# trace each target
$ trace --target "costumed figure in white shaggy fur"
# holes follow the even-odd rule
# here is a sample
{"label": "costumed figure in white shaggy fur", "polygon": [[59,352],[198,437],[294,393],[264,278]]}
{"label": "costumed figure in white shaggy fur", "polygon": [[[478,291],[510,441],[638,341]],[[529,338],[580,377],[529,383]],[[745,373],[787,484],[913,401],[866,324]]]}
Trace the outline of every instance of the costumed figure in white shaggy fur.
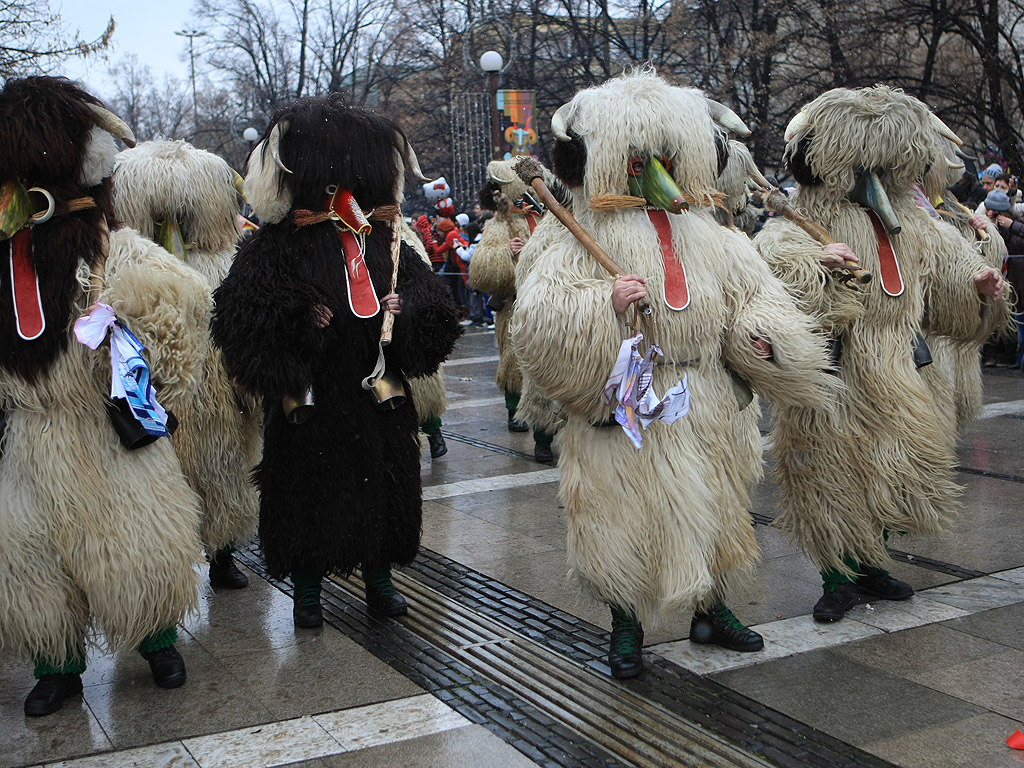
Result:
{"label": "costumed figure in white shaggy fur", "polygon": [[[985,265],[1002,271],[1008,250],[995,223],[960,204],[949,188],[959,180],[965,167],[961,159],[968,159],[951,140],[936,134],[933,155],[914,197],[918,205],[941,226],[955,228],[973,250],[980,254]],[[921,371],[937,399],[940,415],[953,419],[956,430],[962,432],[979,411],[982,403],[982,379],[979,361],[985,339],[963,343],[926,330],[926,338],[934,363]],[[1013,321],[1010,302],[1004,301],[997,304],[987,317],[988,323],[979,328],[979,334],[1012,334]]]}
{"label": "costumed figure in white shaggy fur", "polygon": [[[0,176],[4,181],[2,218],[11,268],[0,269],[0,408],[5,421],[0,462],[0,649],[33,659],[38,682],[24,703],[27,716],[49,715],[81,689],[88,641],[113,649],[137,647],[149,661],[155,683],[166,688],[185,683],[185,664],[174,647],[177,624],[198,605],[196,566],[202,557],[198,537],[199,501],[184,479],[170,440],[156,438],[174,427],[170,412],[186,409],[198,386],[207,345],[211,299],[201,279],[133,229],[108,230],[113,217],[109,179],[117,149],[112,133],[134,144],[130,130],[78,86],[62,78],[9,79],[0,94]],[[152,390],[139,366],[129,381],[113,373],[111,349],[129,341],[125,328],[144,346]],[[89,312],[95,321],[112,309],[119,321],[102,347],[90,348],[75,337],[87,331],[75,319]],[[17,201],[29,187],[28,210],[19,215]],[[90,343],[98,344],[108,331],[104,322]],[[113,381],[126,396],[111,399]]]}
{"label": "costumed figure in white shaggy fur", "polygon": [[[560,494],[568,514],[568,556],[572,576],[613,609],[609,664],[615,677],[633,677],[642,671],[643,626],[666,612],[695,609],[690,639],[749,652],[764,647],[761,636],[743,626],[723,603],[728,583],[753,567],[758,550],[749,513],[749,491],[761,475],[761,446],[757,423],[759,408],[745,384],[782,402],[825,403],[838,386],[827,372],[826,347],[743,235],[721,227],[709,212],[716,177],[724,165],[728,148],[723,122],[743,133],[746,129],[733,113],[694,89],[673,87],[646,69],[580,92],[553,116],[553,170],[573,195],[572,209],[580,223],[628,274],[613,281],[567,229],[558,229],[519,286],[513,336],[523,370],[550,397],[561,404],[566,422],[560,433]],[[606,385],[623,343],[635,335],[630,323],[663,352],[652,369],[651,389],[661,396],[686,386],[690,409],[672,423],[652,420],[638,447],[615,418],[617,404],[606,396]],[[635,314],[629,303],[647,297],[651,314]]]}
{"label": "costumed figure in white shaggy fur", "polygon": [[[206,283],[210,297],[229,271],[239,236],[237,217],[241,178],[222,158],[182,141],[154,141],[120,152],[113,173],[113,204],[118,219],[164,247]],[[180,425],[172,440],[187,479],[203,502],[201,538],[210,562],[209,577],[213,586],[236,589],[247,586],[248,577],[238,569],[231,554],[236,546],[246,543],[255,532],[259,500],[250,475],[261,457],[260,406],[252,397],[238,390],[230,380],[220,351],[211,344],[203,366],[202,387],[195,401],[176,412]]]}
{"label": "costumed figure in white shaggy fur", "polygon": [[[488,181],[480,191],[479,200],[481,208],[496,212],[486,223],[469,267],[468,279],[471,287],[488,295],[495,322],[495,339],[500,353],[496,381],[505,398],[508,430],[514,432],[527,432],[531,426],[516,417],[523,388],[522,372],[509,334],[515,311],[516,293],[516,265],[522,249],[530,239],[541,218],[543,210],[533,197],[530,190],[512,169],[514,161],[494,160],[487,165]],[[535,459],[542,463],[551,463],[554,459],[551,447],[554,435],[536,424],[533,429]]]}
{"label": "costumed figure in white shaggy fur", "polygon": [[937,223],[915,201],[914,186],[932,160],[936,135],[959,141],[920,101],[896,89],[878,86],[858,90],[834,89],[802,108],[786,130],[786,160],[799,185],[792,204],[855,255],[875,279],[864,286],[843,285],[822,263],[834,257],[788,220],[775,219],[756,237],[755,246],[805,309],[834,340],[834,358],[849,392],[832,412],[820,413],[796,403],[777,406],[771,439],[783,509],[776,522],[791,534],[823,572],[823,595],[814,608],[815,620],[838,621],[863,593],[882,599],[907,599],[914,588],[888,575],[886,542],[889,532],[938,535],[958,508],[960,492],[953,479],[955,429],[947,396],[937,399],[920,371],[930,360],[924,335],[945,337],[958,346],[984,339],[1002,309],[1002,277],[948,225]]}
{"label": "costumed figure in white shaggy fur", "polygon": [[[213,336],[236,383],[264,403],[264,452],[255,476],[260,493],[259,538],[269,572],[280,579],[289,575],[295,588],[293,615],[297,627],[322,625],[320,590],[323,575],[362,569],[369,611],[389,617],[404,614],[408,606],[391,581],[391,564],[408,565],[418,552],[422,515],[417,412],[407,390],[404,401],[384,397],[369,379],[398,386],[401,379],[435,373],[460,334],[457,309],[437,276],[400,236],[400,209],[406,169],[420,171],[412,149],[397,124],[369,110],[348,106],[339,93],[303,99],[279,108],[249,159],[244,191],[264,226],[240,248],[227,277],[216,291]],[[390,344],[381,344],[393,322]]]}
{"label": "costumed figure in white shaggy fur", "polygon": [[756,167],[747,147],[739,141],[729,139],[729,158],[723,171],[716,181],[716,189],[725,195],[722,205],[714,209],[715,216],[723,225],[733,227],[749,236],[754,236],[757,225],[758,218],[763,209],[754,205],[750,188],[751,169]]}
{"label": "costumed figure in white shaggy fur", "polygon": [[[419,419],[420,429],[427,437],[429,451],[432,459],[444,456],[448,450],[441,428],[443,424],[443,416],[448,406],[448,399],[442,373],[439,369],[434,373],[411,377],[407,381]],[[427,266],[433,268],[422,240],[404,219],[401,221],[403,243],[407,244],[417,253]]]}

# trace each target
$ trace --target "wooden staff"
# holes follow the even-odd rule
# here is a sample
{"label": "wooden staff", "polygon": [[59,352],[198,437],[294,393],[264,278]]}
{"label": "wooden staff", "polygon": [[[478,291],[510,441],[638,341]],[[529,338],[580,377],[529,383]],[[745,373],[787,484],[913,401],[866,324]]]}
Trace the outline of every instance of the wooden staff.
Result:
{"label": "wooden staff", "polygon": [[[393,236],[391,246],[391,252],[393,263],[393,270],[391,280],[391,287],[389,293],[393,293],[396,287],[401,243],[401,234],[400,227],[401,221],[399,212],[392,222]],[[381,328],[380,341],[381,346],[386,346],[391,342],[394,322],[394,315],[389,311],[385,310]]]}
{"label": "wooden staff", "polygon": [[[757,171],[751,175],[751,180],[761,190],[764,201],[771,209],[794,223],[822,245],[831,245],[837,242],[819,225],[792,207],[784,193],[772,184]],[[872,274],[860,267],[857,262],[845,261],[843,268],[848,271],[856,282],[863,285],[871,282]]]}
{"label": "wooden staff", "polygon": [[[570,232],[610,275],[616,278],[628,274],[617,263],[580,224],[573,214],[557,201],[543,181],[543,168],[538,161],[530,157],[522,157],[512,166],[523,182],[535,190],[546,207]],[[646,315],[651,315],[651,306],[645,298],[636,302],[639,310]]]}

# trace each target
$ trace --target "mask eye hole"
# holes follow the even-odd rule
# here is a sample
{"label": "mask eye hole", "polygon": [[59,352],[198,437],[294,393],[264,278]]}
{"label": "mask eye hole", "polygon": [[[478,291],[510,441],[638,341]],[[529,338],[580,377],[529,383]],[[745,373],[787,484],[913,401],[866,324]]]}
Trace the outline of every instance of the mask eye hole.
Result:
{"label": "mask eye hole", "polygon": [[666,155],[667,156],[660,156],[659,160],[668,172],[671,172],[672,166],[672,161],[670,157]]}
{"label": "mask eye hole", "polygon": [[628,169],[629,176],[630,175],[638,178],[642,176],[644,170],[645,162],[644,158],[635,157],[630,159]]}

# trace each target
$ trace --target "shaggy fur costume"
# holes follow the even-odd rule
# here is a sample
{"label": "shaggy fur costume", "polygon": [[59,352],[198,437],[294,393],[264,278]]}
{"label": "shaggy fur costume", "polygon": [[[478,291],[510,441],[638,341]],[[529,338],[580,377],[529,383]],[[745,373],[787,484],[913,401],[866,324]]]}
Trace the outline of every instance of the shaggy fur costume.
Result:
{"label": "shaggy fur costume", "polygon": [[[134,647],[147,636],[180,622],[197,605],[198,499],[186,483],[170,441],[163,439],[131,452],[122,447],[105,410],[112,376],[107,346],[94,351],[75,341],[70,324],[88,309],[90,270],[102,268],[104,287],[99,300],[109,304],[144,345],[159,399],[167,409],[184,410],[195,392],[206,352],[210,302],[204,283],[192,272],[133,230],[113,231],[105,243],[104,220],[111,221],[109,177],[116,151],[111,135],[95,127],[86,105],[97,101],[66,80],[50,78],[9,80],[0,96],[0,175],[49,189],[59,202],[58,215],[32,230],[33,259],[46,309],[47,330],[42,339],[26,342],[15,336],[8,269],[0,269],[0,405],[8,418],[0,470],[0,616],[0,648],[58,666],[89,635],[101,633],[110,647]],[[94,208],[67,214],[66,201],[90,195],[98,205]]]}
{"label": "shaggy fur costume", "polygon": [[[955,428],[961,433],[979,411],[982,403],[983,384],[979,360],[984,341],[958,343],[944,336],[928,333],[927,340],[935,362],[922,372],[940,405],[940,412],[955,420]],[[1001,269],[1008,251],[995,223],[986,221],[987,241],[983,241],[970,222],[972,212],[959,203],[948,188],[960,178],[964,166],[956,157],[953,143],[937,135],[933,158],[924,176],[921,186],[925,194],[933,203],[943,222],[954,227],[970,246],[980,254],[986,266]],[[991,331],[1010,330],[1013,322],[1010,301],[999,303],[989,315]]]}
{"label": "shaggy fur costume", "polygon": [[[407,381],[420,424],[436,419],[441,419],[448,408],[448,398],[442,372],[439,370],[427,375],[411,377]],[[409,245],[432,271],[431,262],[421,239],[403,218],[402,223],[402,241]]]}
{"label": "shaggy fur costume", "polygon": [[509,249],[510,240],[517,237],[528,243],[531,235],[526,216],[514,208],[513,203],[529,190],[512,168],[513,161],[495,160],[487,165],[489,181],[480,192],[481,207],[495,211],[495,215],[485,223],[481,237],[469,266],[468,280],[471,287],[487,294],[498,302],[503,302],[500,310],[494,311],[495,338],[499,353],[499,360],[496,381],[498,388],[504,392],[520,393],[522,389],[522,373],[509,337],[509,329],[514,315],[516,296],[516,269],[517,257]]}
{"label": "shaggy fur costume", "polygon": [[[113,200],[116,216],[151,239],[155,236],[156,222],[169,218],[178,220],[186,247],[185,264],[206,282],[212,303],[212,293],[229,271],[238,238],[237,220],[238,204],[233,171],[221,158],[182,141],[149,142],[122,152],[115,163]],[[220,350],[211,345],[203,366],[202,388],[197,399],[186,408],[176,412],[180,425],[172,440],[186,477],[203,502],[201,538],[208,554],[246,542],[256,530],[258,499],[250,474],[260,459],[261,441],[258,404],[237,391],[228,376]]]}
{"label": "shaggy fur costume", "polygon": [[725,168],[716,183],[717,190],[725,194],[724,208],[714,208],[715,217],[725,226],[732,226],[749,236],[753,236],[760,210],[752,204],[748,184],[751,169],[756,168],[753,159],[745,145],[735,140],[729,140],[729,158]]}
{"label": "shaggy fur costume", "polygon": [[[639,324],[647,342],[659,344],[666,356],[654,370],[653,388],[661,395],[685,374],[691,394],[691,412],[670,426],[658,421],[645,431],[643,445],[638,451],[618,426],[602,426],[612,414],[603,393],[622,341],[632,334],[611,307],[612,279],[565,229],[558,228],[520,285],[513,335],[525,373],[564,408],[567,421],[560,434],[561,496],[568,512],[568,562],[575,577],[602,601],[632,611],[648,626],[661,614],[721,598],[729,580],[752,567],[758,552],[749,514],[749,489],[762,473],[757,404],[740,411],[728,368],[780,402],[824,404],[835,387],[834,379],[820,370],[827,366],[824,345],[743,236],[722,228],[705,207],[669,217],[676,256],[685,266],[691,299],[686,310],[670,311],[662,297],[664,270],[657,235],[644,210],[592,211],[587,204],[595,195],[626,195],[628,158],[638,155],[671,156],[673,177],[684,193],[701,196],[713,191],[724,133],[714,124],[702,92],[671,86],[647,70],[578,93],[570,103],[567,121],[571,142],[558,144],[553,151],[555,173],[570,187],[577,219],[627,271],[645,276],[653,314]],[[775,362],[759,359],[751,345],[751,333],[772,341]]]}
{"label": "shaggy fur costume", "polygon": [[[400,204],[407,144],[396,124],[371,112],[346,105],[338,93],[328,97],[304,99],[279,110],[249,160],[246,189],[256,213],[267,223],[240,249],[229,274],[217,292],[213,337],[223,350],[229,373],[249,393],[263,397],[265,413],[264,452],[256,476],[260,492],[260,540],[270,573],[280,577],[292,571],[348,573],[361,564],[408,563],[416,556],[420,536],[421,502],[417,413],[412,402],[393,410],[380,410],[360,382],[375,369],[383,313],[359,320],[349,308],[341,242],[330,220],[298,228],[288,212],[298,207],[323,212],[327,185],[350,190],[363,209]],[[410,246],[402,245],[397,288],[403,310],[395,319],[393,340],[386,350],[387,369],[408,376],[433,373],[451,350],[459,334],[458,313],[443,285]],[[375,220],[365,242],[365,262],[379,298],[388,293],[392,271],[390,222]],[[288,424],[280,403],[284,394],[300,395],[313,385],[316,415],[303,425]],[[280,159],[293,173],[281,172],[267,146],[273,127],[290,124],[280,143]],[[317,327],[315,306],[326,306],[333,315],[327,327]]]}
{"label": "shaggy fur costume", "polygon": [[[843,557],[851,556],[864,566],[881,566],[888,561],[882,530],[938,535],[958,508],[958,489],[952,478],[954,432],[951,419],[941,413],[952,394],[937,399],[912,360],[914,335],[923,330],[961,344],[984,338],[995,303],[978,295],[972,279],[986,265],[948,225],[937,226],[915,203],[910,189],[930,162],[935,132],[925,105],[900,91],[880,86],[861,90],[835,89],[804,107],[805,126],[790,138],[785,155],[800,184],[793,203],[837,240],[848,244],[877,279],[857,290],[842,286],[819,267],[820,245],[788,221],[775,218],[755,240],[756,247],[808,313],[817,317],[824,331],[842,336],[840,377],[850,390],[832,413],[820,413],[795,402],[776,407],[772,441],[783,511],[777,523],[794,537],[819,567],[849,573]],[[877,169],[903,230],[892,238],[906,289],[898,298],[884,294],[878,276],[878,244],[867,211],[846,199],[857,168]]]}

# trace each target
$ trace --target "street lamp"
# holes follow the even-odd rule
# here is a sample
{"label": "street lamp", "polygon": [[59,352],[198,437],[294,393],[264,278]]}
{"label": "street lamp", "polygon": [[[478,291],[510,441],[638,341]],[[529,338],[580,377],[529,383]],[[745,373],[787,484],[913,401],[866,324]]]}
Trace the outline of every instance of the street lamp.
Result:
{"label": "street lamp", "polygon": [[197,98],[195,71],[194,42],[194,38],[208,35],[207,33],[193,29],[189,30],[175,31],[175,35],[189,38],[189,47],[191,78],[191,83],[193,96],[194,120],[194,132],[198,125]]}
{"label": "street lamp", "polygon": [[251,143],[257,140],[259,136],[258,130],[253,127],[246,127],[242,133],[243,139],[250,143]]}
{"label": "street lamp", "polygon": [[481,69],[489,74],[490,81],[491,99],[494,111],[492,119],[493,126],[492,135],[494,147],[493,152],[494,159],[502,159],[501,147],[500,114],[497,104],[497,76],[504,63],[502,55],[498,51],[489,50],[482,54],[479,62]]}

